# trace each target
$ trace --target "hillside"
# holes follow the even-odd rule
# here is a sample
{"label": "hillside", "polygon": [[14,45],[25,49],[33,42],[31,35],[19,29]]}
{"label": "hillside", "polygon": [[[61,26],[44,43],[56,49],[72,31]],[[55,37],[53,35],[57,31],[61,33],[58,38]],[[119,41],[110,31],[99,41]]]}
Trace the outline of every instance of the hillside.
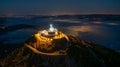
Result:
{"label": "hillside", "polygon": [[[43,55],[36,53],[35,53],[27,47],[23,45],[19,46],[15,46],[15,49],[13,45],[12,47],[13,49],[7,53],[7,55],[1,54],[0,55],[1,55],[0,62],[0,66],[3,67],[118,67],[120,66],[119,62],[120,64],[120,54],[110,49],[100,46],[97,45],[89,42],[84,41],[79,38],[71,36],[68,35],[68,36],[70,40],[69,46],[66,51],[67,53],[67,55],[59,56],[55,56]],[[34,40],[34,37],[31,37],[27,42],[29,41],[30,42]],[[8,46],[7,48],[9,48]]]}

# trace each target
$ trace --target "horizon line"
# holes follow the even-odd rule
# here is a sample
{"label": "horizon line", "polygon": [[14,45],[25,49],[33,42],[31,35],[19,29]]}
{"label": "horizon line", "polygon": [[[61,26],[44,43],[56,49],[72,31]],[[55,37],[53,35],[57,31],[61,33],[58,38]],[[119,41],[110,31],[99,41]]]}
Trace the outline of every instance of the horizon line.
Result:
{"label": "horizon line", "polygon": [[69,15],[120,15],[120,14],[61,14],[51,15],[47,14],[49,15],[36,14],[30,14],[26,15],[0,15],[0,17],[12,17],[19,16],[17,17],[22,16],[56,16]]}

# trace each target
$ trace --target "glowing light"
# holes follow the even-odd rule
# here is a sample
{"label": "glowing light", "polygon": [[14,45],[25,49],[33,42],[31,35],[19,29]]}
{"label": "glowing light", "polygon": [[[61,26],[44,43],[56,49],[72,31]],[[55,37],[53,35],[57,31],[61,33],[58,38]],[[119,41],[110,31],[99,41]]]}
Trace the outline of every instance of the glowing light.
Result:
{"label": "glowing light", "polygon": [[50,25],[49,32],[55,32],[55,29],[51,23]]}
{"label": "glowing light", "polygon": [[50,28],[46,30],[41,30],[37,32],[39,33],[34,34],[34,36],[36,40],[36,42],[32,43],[30,43],[34,45],[30,47],[32,47],[36,50],[37,49],[38,50],[39,48],[39,52],[41,50],[47,50],[48,51],[54,49],[56,47],[54,43],[53,45],[53,41],[57,39],[61,39],[64,38],[68,41],[69,41],[68,37],[63,33],[60,31],[54,28],[52,24],[50,24]]}
{"label": "glowing light", "polygon": [[47,35],[48,34],[46,30],[44,30],[40,33]]}

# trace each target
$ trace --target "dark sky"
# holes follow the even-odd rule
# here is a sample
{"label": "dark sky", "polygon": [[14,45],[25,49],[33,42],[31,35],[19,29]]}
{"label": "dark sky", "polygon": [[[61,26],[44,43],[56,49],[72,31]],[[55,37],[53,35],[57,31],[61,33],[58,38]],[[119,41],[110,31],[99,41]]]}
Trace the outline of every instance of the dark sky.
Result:
{"label": "dark sky", "polygon": [[41,15],[49,15],[64,14],[120,14],[120,0],[0,0],[0,15],[28,15],[32,14]]}

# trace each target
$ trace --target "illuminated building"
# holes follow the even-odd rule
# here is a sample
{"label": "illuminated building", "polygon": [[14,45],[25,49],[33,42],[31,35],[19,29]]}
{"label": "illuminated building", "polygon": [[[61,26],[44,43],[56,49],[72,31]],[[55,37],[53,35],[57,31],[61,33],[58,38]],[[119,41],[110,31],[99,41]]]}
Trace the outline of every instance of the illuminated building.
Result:
{"label": "illuminated building", "polygon": [[34,37],[36,41],[30,44],[32,46],[28,46],[31,48],[37,50],[37,51],[46,53],[47,51],[47,53],[51,52],[62,51],[67,49],[68,45],[67,45],[69,41],[69,39],[65,34],[58,30],[59,29],[54,28],[52,24],[50,24],[50,28],[46,30],[41,30],[37,32],[34,36]]}

